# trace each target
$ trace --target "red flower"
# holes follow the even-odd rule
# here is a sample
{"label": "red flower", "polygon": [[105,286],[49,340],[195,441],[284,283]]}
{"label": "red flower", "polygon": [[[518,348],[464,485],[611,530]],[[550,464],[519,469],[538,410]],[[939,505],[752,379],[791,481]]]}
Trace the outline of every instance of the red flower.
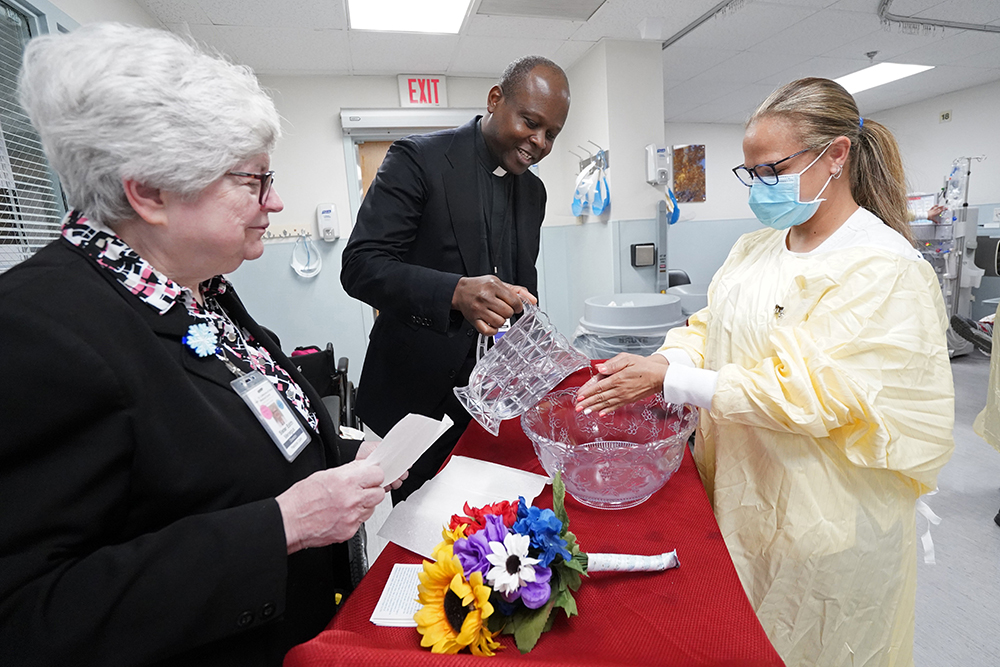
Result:
{"label": "red flower", "polygon": [[501,501],[478,508],[470,508],[466,502],[463,509],[467,516],[453,515],[449,527],[450,531],[463,524],[468,525],[464,534],[468,537],[485,528],[485,516],[494,515],[502,516],[505,527],[511,528],[517,519],[518,502]]}

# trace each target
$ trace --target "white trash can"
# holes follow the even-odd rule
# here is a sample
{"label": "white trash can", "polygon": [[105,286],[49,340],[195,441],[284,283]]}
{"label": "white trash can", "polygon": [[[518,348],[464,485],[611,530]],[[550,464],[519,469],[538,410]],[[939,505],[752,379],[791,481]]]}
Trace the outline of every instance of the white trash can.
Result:
{"label": "white trash can", "polygon": [[676,295],[653,293],[622,293],[596,296],[585,300],[584,314],[574,334],[572,345],[592,359],[607,359],[624,352],[647,356],[659,349],[668,330],[685,324],[686,316],[682,310],[682,298]]}

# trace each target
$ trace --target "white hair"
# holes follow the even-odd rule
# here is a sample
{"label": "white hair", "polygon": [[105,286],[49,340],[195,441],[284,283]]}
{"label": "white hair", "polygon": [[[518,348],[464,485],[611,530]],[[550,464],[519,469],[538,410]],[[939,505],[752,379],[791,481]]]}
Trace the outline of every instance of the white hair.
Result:
{"label": "white hair", "polygon": [[124,194],[122,180],[131,179],[152,187],[193,197],[225,173],[253,156],[270,153],[280,133],[279,115],[250,69],[230,63],[170,32],[106,23],[86,25],[71,33],[36,37],[27,46],[19,82],[20,101],[41,137],[46,154],[62,181],[70,206],[110,226],[136,217]]}

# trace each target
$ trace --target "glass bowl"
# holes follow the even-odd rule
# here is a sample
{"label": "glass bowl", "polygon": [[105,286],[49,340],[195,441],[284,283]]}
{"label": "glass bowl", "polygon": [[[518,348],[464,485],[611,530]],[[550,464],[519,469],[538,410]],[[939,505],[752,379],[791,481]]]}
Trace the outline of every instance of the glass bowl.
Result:
{"label": "glass bowl", "polygon": [[577,388],[550,393],[521,417],[522,429],[532,442],[541,465],[550,477],[560,470],[568,493],[585,505],[601,509],[622,509],[639,505],[664,486],[680,465],[686,444],[698,421],[698,411],[691,406],[665,403],[661,396],[655,395],[622,407],[603,417],[596,410],[587,414],[575,411]]}

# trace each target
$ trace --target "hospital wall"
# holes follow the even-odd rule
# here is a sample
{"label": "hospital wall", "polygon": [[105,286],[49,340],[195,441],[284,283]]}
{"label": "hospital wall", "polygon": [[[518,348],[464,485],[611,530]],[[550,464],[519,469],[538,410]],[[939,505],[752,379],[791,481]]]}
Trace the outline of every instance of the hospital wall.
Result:
{"label": "hospital wall", "polygon": [[[582,300],[599,292],[648,289],[653,283],[653,269],[629,267],[627,250],[632,243],[655,241],[655,221],[641,212],[650,206],[650,189],[633,174],[614,185],[615,165],[640,163],[642,153],[612,150],[612,209],[603,218],[578,220],[564,212],[570,200],[572,166],[576,159],[567,152],[589,139],[603,145],[614,140],[612,124],[600,132],[601,115],[613,116],[600,96],[620,95],[631,83],[628,73],[614,70],[628,62],[628,49],[611,54],[585,56],[570,70],[575,92],[571,121],[580,119],[585,130],[559,139],[554,154],[539,167],[549,189],[549,221],[542,231],[539,270],[543,301],[560,330],[571,333],[582,310]],[[261,76],[282,115],[285,134],[273,157],[277,187],[286,207],[273,221],[282,227],[312,224],[318,202],[335,202],[347,235],[350,225],[347,172],[338,115],[341,107],[397,107],[398,99],[395,76],[318,77]],[[318,243],[324,264],[321,273],[312,279],[301,278],[289,267],[291,244],[269,244],[263,257],[240,268],[233,277],[252,314],[279,334],[286,351],[298,345],[334,343],[339,353],[352,359],[352,376],[357,379],[367,344],[366,306],[346,296],[338,282],[344,238],[333,243]],[[993,83],[872,115],[896,132],[910,178],[910,190],[931,191],[938,189],[954,157],[985,154],[990,158],[973,166],[969,201],[974,205],[1000,201],[1000,133],[992,116],[1000,105],[1000,83]],[[742,126],[666,123],[662,140],[665,145],[705,143],[707,202],[681,204],[681,220],[669,230],[668,261],[671,267],[685,269],[695,283],[707,282],[721,264],[736,238],[758,227],[746,204],[746,191],[735,181],[730,168],[742,162]],[[133,0],[57,0],[56,5],[78,22],[113,20],[151,26],[157,23]],[[448,79],[450,103],[456,107],[481,107],[492,80],[452,77]],[[951,123],[938,123],[939,111],[951,110]],[[638,101],[649,95],[646,90],[633,93]]]}
{"label": "hospital wall", "polygon": [[[273,95],[284,120],[285,134],[274,155],[278,189],[287,204],[284,212],[275,216],[275,222],[283,226],[312,220],[317,202],[336,201],[339,211],[348,212],[346,168],[338,116],[341,107],[398,106],[394,77],[260,77]],[[581,315],[583,299],[606,291],[646,289],[654,285],[652,268],[637,269],[628,265],[628,247],[633,243],[656,241],[653,216],[614,217],[615,197],[625,197],[612,180],[612,211],[601,219],[577,220],[558,207],[568,207],[571,183],[549,184],[549,222],[542,228],[539,274],[543,303],[559,330],[570,336]],[[263,257],[242,267],[232,276],[252,313],[278,333],[286,350],[298,345],[334,343],[339,353],[351,358],[351,374],[356,380],[367,344],[367,328],[362,317],[366,306],[346,296],[339,283],[340,259],[345,240],[319,244],[324,263],[322,272],[312,280],[299,277],[289,266],[291,245],[269,244]],[[746,190],[733,176],[730,168],[742,162],[742,125],[666,123],[663,140],[666,145],[701,143],[706,145],[706,203],[681,204],[681,220],[668,231],[668,264],[688,272],[693,283],[708,283],[740,234],[759,228],[746,203]],[[905,162],[917,179],[910,189],[938,188],[948,166],[956,155],[987,153],[1000,167],[1000,138],[980,109],[1000,106],[1000,84],[972,89],[948,96],[954,119],[953,143],[938,137],[934,127],[922,141],[927,112],[918,107],[936,108],[932,102],[874,114],[898,133]],[[481,106],[492,80],[449,78],[449,93],[453,106]],[[974,167],[970,197],[972,204],[1000,201],[1000,179],[986,171],[991,159]],[[567,151],[586,141],[579,132],[559,138],[554,153],[540,165],[544,179],[547,171],[564,174],[575,159]],[[571,116],[590,128],[600,128],[600,90],[575,95]],[[607,64],[595,59],[579,71],[580,77],[606,69]],[[611,152],[612,169],[628,156]],[[610,137],[594,135],[600,144]]]}

